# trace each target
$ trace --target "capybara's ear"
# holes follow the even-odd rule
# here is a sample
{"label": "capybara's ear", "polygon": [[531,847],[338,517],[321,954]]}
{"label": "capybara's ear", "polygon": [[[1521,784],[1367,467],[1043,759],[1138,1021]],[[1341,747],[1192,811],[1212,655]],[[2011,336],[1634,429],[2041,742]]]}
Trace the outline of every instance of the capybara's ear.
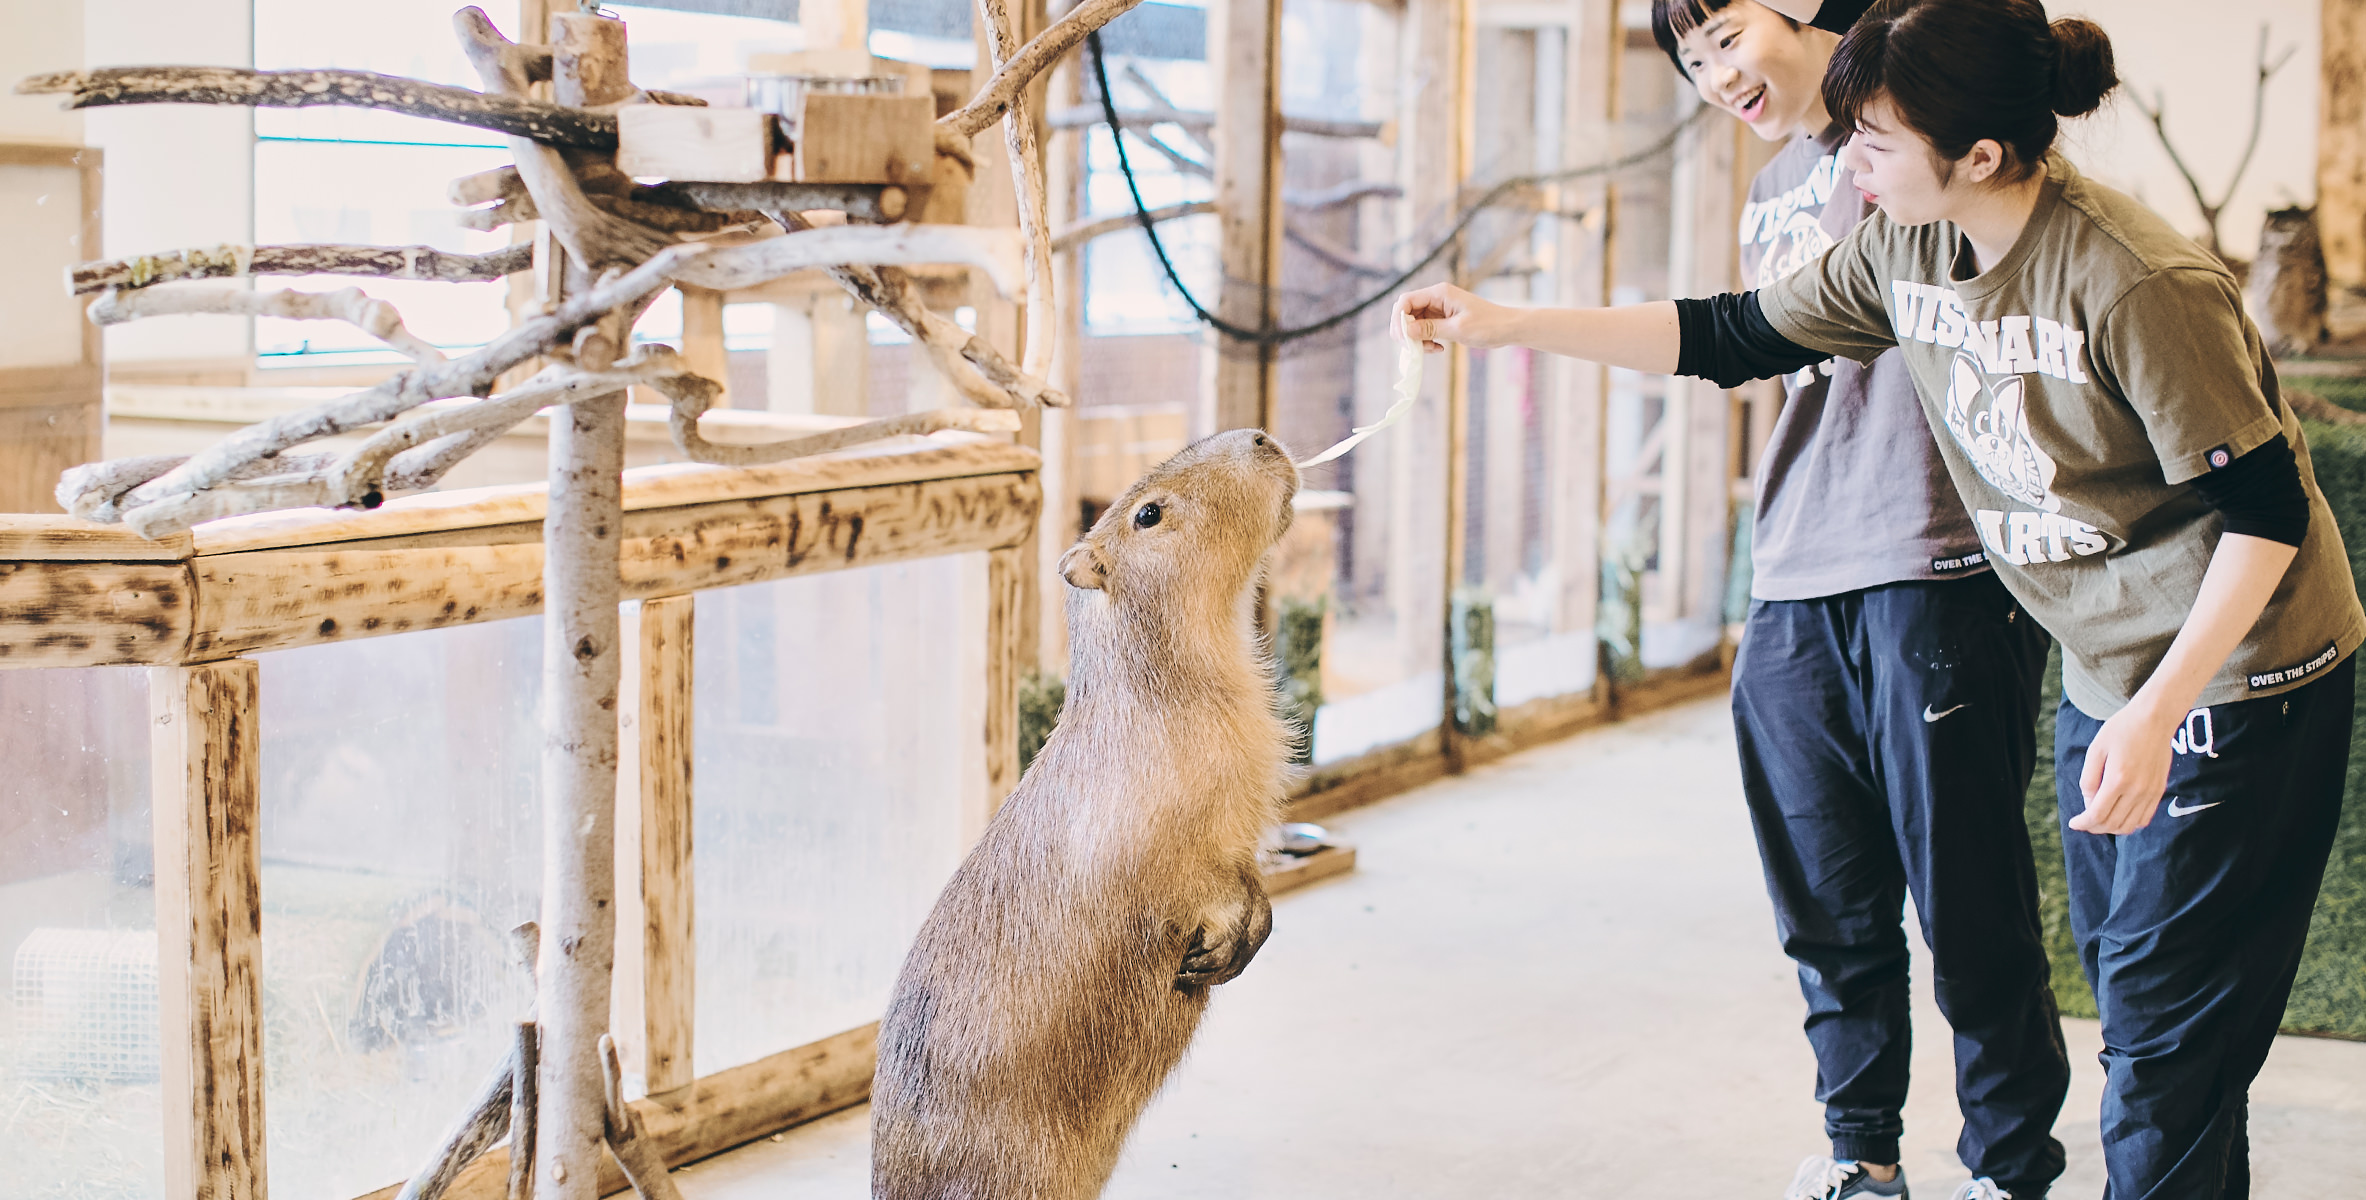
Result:
{"label": "capybara's ear", "polygon": [[1065,553],[1059,563],[1059,572],[1071,586],[1081,589],[1098,590],[1105,586],[1109,573],[1109,564],[1095,543],[1087,541],[1076,544]]}

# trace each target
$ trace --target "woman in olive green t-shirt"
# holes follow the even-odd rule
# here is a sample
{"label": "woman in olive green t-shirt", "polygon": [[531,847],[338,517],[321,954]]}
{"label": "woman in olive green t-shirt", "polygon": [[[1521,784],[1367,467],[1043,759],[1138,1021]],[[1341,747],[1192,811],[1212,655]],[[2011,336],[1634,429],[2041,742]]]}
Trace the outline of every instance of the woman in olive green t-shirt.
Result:
{"label": "woman in olive green t-shirt", "polygon": [[[1845,36],[1824,82],[1828,111],[1856,131],[1842,157],[1878,212],[1815,265],[1759,292],[1598,310],[1512,309],[1442,284],[1400,298],[1400,333],[1428,347],[1522,345],[1646,371],[1698,375],[1730,386],[1840,354],[1862,359],[1900,347],[1937,443],[2000,579],[2065,648],[2065,699],[2057,721],[2058,784],[2075,935],[2102,1012],[2107,1076],[2101,1130],[2114,1199],[2247,1196],[2246,1097],[2285,1007],[2340,810],[2354,703],[2354,657],[2366,630],[2341,537],[2315,484],[2301,432],[2226,268],[2136,201],[2087,179],[2051,150],[2061,117],[2092,112],[2117,82],[2108,38],[2090,21],[2049,21],[2037,0],[1881,0]],[[1994,1196],[1994,1181],[1974,1181],[1961,1196]]]}

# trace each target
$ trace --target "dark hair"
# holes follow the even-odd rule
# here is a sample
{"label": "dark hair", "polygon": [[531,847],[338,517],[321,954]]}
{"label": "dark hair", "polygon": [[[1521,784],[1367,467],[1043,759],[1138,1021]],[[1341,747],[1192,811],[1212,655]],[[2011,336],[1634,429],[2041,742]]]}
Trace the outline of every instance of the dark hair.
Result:
{"label": "dark hair", "polygon": [[[1733,0],[1653,0],[1650,18],[1654,39],[1682,76],[1690,79],[1690,74],[1682,60],[1679,39],[1708,22],[1711,13],[1724,10]],[[1795,31],[1801,27],[1798,21],[1778,12]]]}
{"label": "dark hair", "polygon": [[1906,125],[1929,141],[1942,161],[1953,163],[1984,138],[1997,141],[2009,155],[2002,180],[2021,179],[2037,170],[2059,133],[2058,117],[2077,117],[2095,111],[2118,83],[2110,39],[2098,25],[2078,17],[2049,21],[2039,0],[1880,0],[1855,24],[1836,49],[1823,83],[1826,108],[1842,127],[1857,128],[1863,107],[1886,95]]}

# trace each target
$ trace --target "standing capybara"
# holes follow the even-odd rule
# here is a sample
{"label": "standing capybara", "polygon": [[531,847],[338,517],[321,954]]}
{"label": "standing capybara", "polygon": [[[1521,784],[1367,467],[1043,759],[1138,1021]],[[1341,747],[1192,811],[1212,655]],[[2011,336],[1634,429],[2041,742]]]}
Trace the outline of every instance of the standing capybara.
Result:
{"label": "standing capybara", "polygon": [[1261,838],[1277,819],[1290,743],[1255,629],[1254,586],[1267,553],[1289,525],[1299,474],[1286,450],[1262,432],[1239,429],[1195,443],[1137,481],[1063,559],[1072,657],[1066,704],[1060,723],[945,890],[915,940],[882,1023],[873,1093],[873,1195],[880,1200],[1078,1200],[1100,1194],[1136,1118],[1184,1054],[1216,985],[1238,976],[1269,934],[1272,913],[1255,863]]}

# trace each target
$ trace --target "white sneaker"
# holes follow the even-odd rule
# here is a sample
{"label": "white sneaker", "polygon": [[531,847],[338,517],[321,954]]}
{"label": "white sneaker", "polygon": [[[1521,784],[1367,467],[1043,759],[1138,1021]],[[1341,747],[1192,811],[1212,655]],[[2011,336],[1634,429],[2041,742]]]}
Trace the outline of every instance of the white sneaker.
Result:
{"label": "white sneaker", "polygon": [[1963,1184],[1954,1192],[1952,1200],[2011,1200],[2011,1193],[2005,1190],[1992,1179],[1985,1177],[1980,1177]]}
{"label": "white sneaker", "polygon": [[1803,1161],[1784,1195],[1784,1200],[1841,1200],[1852,1197],[1877,1197],[1881,1200],[1910,1200],[1902,1166],[1890,1181],[1877,1181],[1863,1165],[1853,1160],[1839,1160],[1822,1156],[1811,1156]]}

